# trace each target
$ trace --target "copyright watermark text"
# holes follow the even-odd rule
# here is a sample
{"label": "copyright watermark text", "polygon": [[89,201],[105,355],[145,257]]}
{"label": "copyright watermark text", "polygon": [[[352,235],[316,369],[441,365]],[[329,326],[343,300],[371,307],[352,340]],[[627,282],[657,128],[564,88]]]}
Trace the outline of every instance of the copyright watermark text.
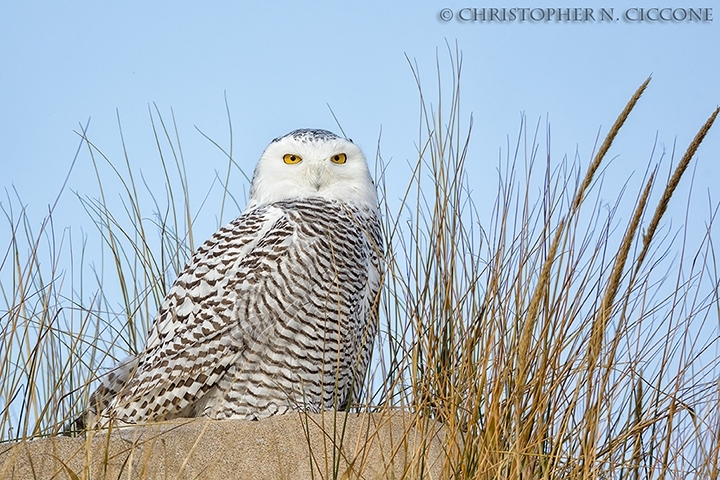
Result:
{"label": "copyright watermark text", "polygon": [[607,8],[589,8],[585,7],[571,8],[475,8],[469,7],[457,9],[444,8],[440,10],[439,15],[440,20],[447,22],[454,20],[464,23],[471,22],[501,23],[506,22],[553,22],[557,23],[574,22],[616,22],[620,21],[634,23],[679,23],[692,22],[705,23],[713,21],[713,8],[629,8],[625,9]]}

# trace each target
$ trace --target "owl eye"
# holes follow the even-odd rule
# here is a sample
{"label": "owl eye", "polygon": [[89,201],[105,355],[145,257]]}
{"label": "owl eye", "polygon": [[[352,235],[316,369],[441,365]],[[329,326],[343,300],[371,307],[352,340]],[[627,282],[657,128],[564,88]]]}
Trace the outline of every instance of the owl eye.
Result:
{"label": "owl eye", "polygon": [[347,159],[347,158],[346,154],[342,153],[332,155],[331,160],[332,162],[338,164],[342,164],[346,163]]}
{"label": "owl eye", "polygon": [[287,164],[295,164],[299,163],[302,159],[299,155],[291,154],[285,154],[283,157],[284,162]]}

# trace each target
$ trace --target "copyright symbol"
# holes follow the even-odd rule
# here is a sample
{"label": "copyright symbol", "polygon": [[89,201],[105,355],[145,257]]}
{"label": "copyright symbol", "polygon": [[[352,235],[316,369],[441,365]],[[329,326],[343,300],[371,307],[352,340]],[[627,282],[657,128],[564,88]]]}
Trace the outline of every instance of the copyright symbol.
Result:
{"label": "copyright symbol", "polygon": [[441,10],[439,15],[441,20],[446,21],[446,22],[451,20],[453,16],[453,14],[452,10],[448,8],[445,8]]}

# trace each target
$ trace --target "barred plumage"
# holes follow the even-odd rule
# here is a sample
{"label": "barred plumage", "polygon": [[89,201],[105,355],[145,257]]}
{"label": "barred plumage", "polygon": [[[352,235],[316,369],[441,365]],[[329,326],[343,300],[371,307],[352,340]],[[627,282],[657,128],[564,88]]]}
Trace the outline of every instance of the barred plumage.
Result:
{"label": "barred plumage", "polygon": [[158,313],[141,354],[124,362],[91,397],[87,421],[97,427],[112,419],[129,423],[189,416],[257,419],[294,410],[344,409],[359,396],[377,326],[376,308],[381,279],[382,241],[377,211],[377,195],[361,151],[350,141],[323,130],[297,130],[275,140],[266,149],[255,170],[248,207],[240,217],[218,231],[197,250],[168,293]]}

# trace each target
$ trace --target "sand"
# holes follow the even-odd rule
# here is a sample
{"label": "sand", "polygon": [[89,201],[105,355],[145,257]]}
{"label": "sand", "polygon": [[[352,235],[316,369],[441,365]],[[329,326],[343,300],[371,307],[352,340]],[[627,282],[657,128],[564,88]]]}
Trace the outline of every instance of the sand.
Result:
{"label": "sand", "polygon": [[14,444],[0,444],[0,479],[214,479],[329,479],[438,478],[443,460],[443,429],[433,422],[423,422],[403,413],[357,414],[326,412],[322,414],[291,414],[254,422],[239,420],[216,421],[203,419],[185,419],[137,427],[98,431],[79,438],[55,437]]}

